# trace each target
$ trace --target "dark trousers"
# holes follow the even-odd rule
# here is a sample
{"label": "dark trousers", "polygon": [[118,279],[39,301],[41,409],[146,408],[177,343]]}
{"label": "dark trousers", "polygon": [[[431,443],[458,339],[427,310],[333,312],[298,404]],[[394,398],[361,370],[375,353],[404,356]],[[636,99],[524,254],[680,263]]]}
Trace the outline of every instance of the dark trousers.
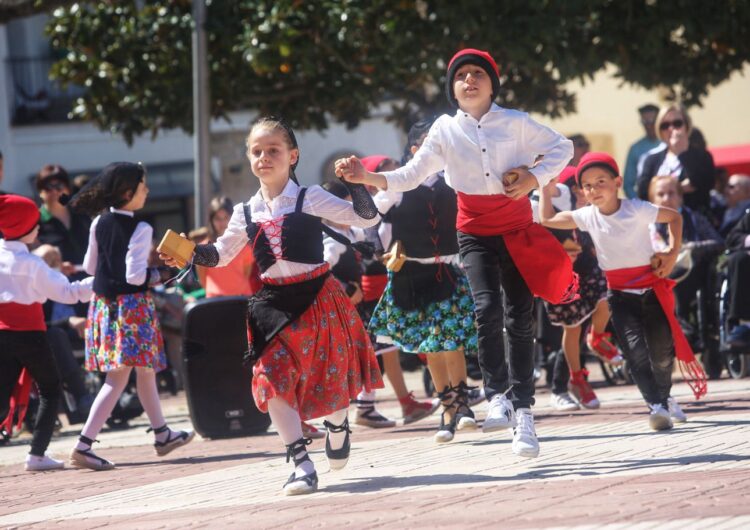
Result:
{"label": "dark trousers", "polygon": [[609,291],[608,300],[612,315],[611,320],[632,375],[644,399],[650,404],[661,404],[666,407],[672,384],[672,372],[674,360],[673,340],[667,319],[653,291],[651,289],[642,295],[619,291]]}
{"label": "dark trousers", "polygon": [[730,321],[734,323],[738,320],[750,320],[750,254],[745,249],[731,253],[727,262],[727,272],[729,284],[729,292],[728,317]]}
{"label": "dark trousers", "polygon": [[[513,389],[509,396],[516,408],[525,408],[534,404],[533,313],[533,296],[508,253],[503,236],[475,236],[459,232],[458,236],[461,256],[473,296],[478,337],[478,358],[483,377],[486,396],[489,401],[495,394],[506,392],[512,384]],[[507,329],[509,348],[509,363],[506,359],[503,326]]]}
{"label": "dark trousers", "polygon": [[37,456],[43,456],[51,439],[57,414],[60,391],[60,383],[54,358],[45,331],[15,331],[1,330],[0,335],[0,403],[7,404],[23,367],[27,368],[31,376],[36,382],[40,395],[40,403],[34,427],[30,453]]}

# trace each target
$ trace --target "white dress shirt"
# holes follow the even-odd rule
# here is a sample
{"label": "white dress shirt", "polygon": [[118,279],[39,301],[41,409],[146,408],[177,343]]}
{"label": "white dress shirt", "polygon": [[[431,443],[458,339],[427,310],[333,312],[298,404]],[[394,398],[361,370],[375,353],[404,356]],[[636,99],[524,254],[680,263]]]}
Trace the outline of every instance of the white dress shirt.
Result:
{"label": "white dress shirt", "polygon": [[[126,256],[126,282],[132,285],[139,286],[145,282],[148,275],[148,261],[152,247],[153,229],[149,224],[141,221],[137,225],[130,239]],[[96,271],[98,256],[98,245],[96,239],[96,229],[100,216],[97,216],[92,223],[90,229],[88,248],[83,261],[84,270],[89,274],[94,275]],[[134,212],[110,208],[110,212],[120,215],[134,217]],[[154,271],[149,283],[158,281],[158,272]]]}
{"label": "white dress shirt", "polygon": [[0,240],[0,303],[15,303],[27,305],[35,303],[43,303],[49,299],[66,304],[73,304],[79,302],[85,302],[91,299],[93,278],[89,277],[79,281],[70,282],[61,272],[52,269],[39,257],[29,252],[27,245],[19,241],[12,241]]}
{"label": "white dress shirt", "polygon": [[[334,196],[319,186],[308,187],[302,205],[302,212],[313,216],[343,224],[365,228],[376,224],[381,220],[379,216],[368,220],[357,215],[353,208],[352,203]],[[294,212],[300,187],[290,179],[280,194],[269,202],[265,201],[260,190],[249,201],[251,221],[256,222],[276,221],[280,224],[283,216]],[[215,244],[219,257],[218,267],[227,266],[248,242],[245,220],[242,203],[235,206],[227,229]],[[274,264],[261,274],[261,278],[277,278],[293,276],[312,271],[324,263],[310,264],[294,262],[282,259],[281,241],[274,230],[263,227],[276,260]]]}
{"label": "white dress shirt", "polygon": [[541,188],[560,173],[573,156],[573,143],[557,132],[532,120],[527,113],[500,107],[493,103],[489,111],[478,120],[459,109],[454,116],[444,115],[436,120],[414,158],[401,168],[383,174],[387,180],[389,191],[406,191],[413,189],[430,176],[444,169],[446,181],[454,190],[467,194],[482,195],[502,194],[505,190],[502,181],[503,174],[509,170],[521,166],[531,167],[540,154],[544,158],[530,171],[536,178]]}

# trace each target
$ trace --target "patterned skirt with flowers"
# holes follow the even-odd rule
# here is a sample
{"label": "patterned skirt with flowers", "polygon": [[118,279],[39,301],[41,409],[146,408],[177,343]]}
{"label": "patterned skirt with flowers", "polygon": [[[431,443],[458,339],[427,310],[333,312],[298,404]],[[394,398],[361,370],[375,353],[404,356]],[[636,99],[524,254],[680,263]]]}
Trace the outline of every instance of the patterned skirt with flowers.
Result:
{"label": "patterned skirt with flowers", "polygon": [[85,340],[86,346],[85,368],[90,371],[99,371],[106,372],[122,367],[145,367],[160,371],[167,365],[160,325],[153,300],[149,292],[121,295],[114,300],[96,294],[89,306]]}
{"label": "patterned skirt with flowers", "polygon": [[430,303],[421,309],[405,310],[394,304],[392,281],[393,273],[389,271],[389,281],[369,324],[369,330],[378,337],[387,337],[403,351],[411,353],[425,353],[457,350],[462,347],[467,354],[476,353],[478,345],[477,333],[475,325],[474,304],[467,278],[460,268],[452,267],[456,281],[456,287],[451,297],[444,300]]}
{"label": "patterned skirt with flowers", "polygon": [[545,306],[550,323],[558,326],[573,327],[582,324],[594,311],[597,305],[601,300],[606,299],[607,289],[606,278],[598,265],[593,265],[592,270],[585,274],[579,274],[579,292],[580,298],[570,303],[564,304],[551,304],[545,301]]}
{"label": "patterned skirt with flowers", "polygon": [[[252,392],[258,409],[266,413],[268,400],[278,396],[299,412],[302,420],[321,417],[346,408],[363,388],[368,391],[383,387],[382,377],[369,337],[359,316],[337,280],[329,275],[315,300],[300,317],[280,331],[266,348],[253,369]],[[312,279],[318,271],[274,281],[285,285]]]}

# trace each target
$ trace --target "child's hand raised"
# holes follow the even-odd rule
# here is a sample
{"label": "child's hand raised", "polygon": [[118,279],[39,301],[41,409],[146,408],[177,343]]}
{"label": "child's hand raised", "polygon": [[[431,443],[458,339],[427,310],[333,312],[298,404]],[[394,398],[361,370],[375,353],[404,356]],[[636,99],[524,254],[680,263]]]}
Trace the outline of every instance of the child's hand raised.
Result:
{"label": "child's hand raised", "polygon": [[359,159],[355,156],[351,156],[346,158],[341,158],[335,161],[335,174],[349,182],[356,183],[365,183],[367,172]]}
{"label": "child's hand raised", "polygon": [[653,255],[651,259],[651,266],[656,276],[660,278],[667,278],[671,273],[676,263],[679,253],[674,250],[667,252],[658,252]]}
{"label": "child's hand raised", "polygon": [[526,167],[517,167],[506,172],[503,176],[503,184],[505,188],[505,195],[514,200],[520,199],[528,195],[530,192],[538,187],[538,182],[535,176],[529,172]]}

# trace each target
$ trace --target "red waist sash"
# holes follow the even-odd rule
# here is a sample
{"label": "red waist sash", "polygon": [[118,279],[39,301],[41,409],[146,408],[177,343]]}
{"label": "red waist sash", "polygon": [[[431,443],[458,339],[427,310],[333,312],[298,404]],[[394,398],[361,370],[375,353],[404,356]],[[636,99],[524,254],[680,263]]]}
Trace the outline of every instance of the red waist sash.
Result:
{"label": "red waist sash", "polygon": [[46,327],[42,303],[22,304],[11,302],[0,303],[0,330],[25,331],[46,331]]}
{"label": "red waist sash", "polygon": [[578,278],[574,272],[572,263],[562,246],[547,229],[533,222],[529,198],[513,200],[502,194],[496,195],[470,195],[457,192],[458,204],[457,229],[465,233],[478,236],[502,236],[509,253],[513,261],[530,290],[533,294],[553,304],[562,304],[572,302],[578,298]]}
{"label": "red waist sash", "polygon": [[707,378],[702,366],[697,361],[690,345],[675,315],[675,303],[672,290],[676,282],[668,278],[659,278],[654,274],[650,265],[645,266],[605,271],[609,288],[615,290],[637,289],[652,288],[665,314],[673,337],[678,365],[683,376],[693,392],[697,400],[707,393]]}
{"label": "red waist sash", "polygon": [[363,294],[363,301],[367,302],[379,299],[383,293],[386,287],[388,279],[387,274],[380,274],[376,275],[363,275],[361,281],[361,286]]}

